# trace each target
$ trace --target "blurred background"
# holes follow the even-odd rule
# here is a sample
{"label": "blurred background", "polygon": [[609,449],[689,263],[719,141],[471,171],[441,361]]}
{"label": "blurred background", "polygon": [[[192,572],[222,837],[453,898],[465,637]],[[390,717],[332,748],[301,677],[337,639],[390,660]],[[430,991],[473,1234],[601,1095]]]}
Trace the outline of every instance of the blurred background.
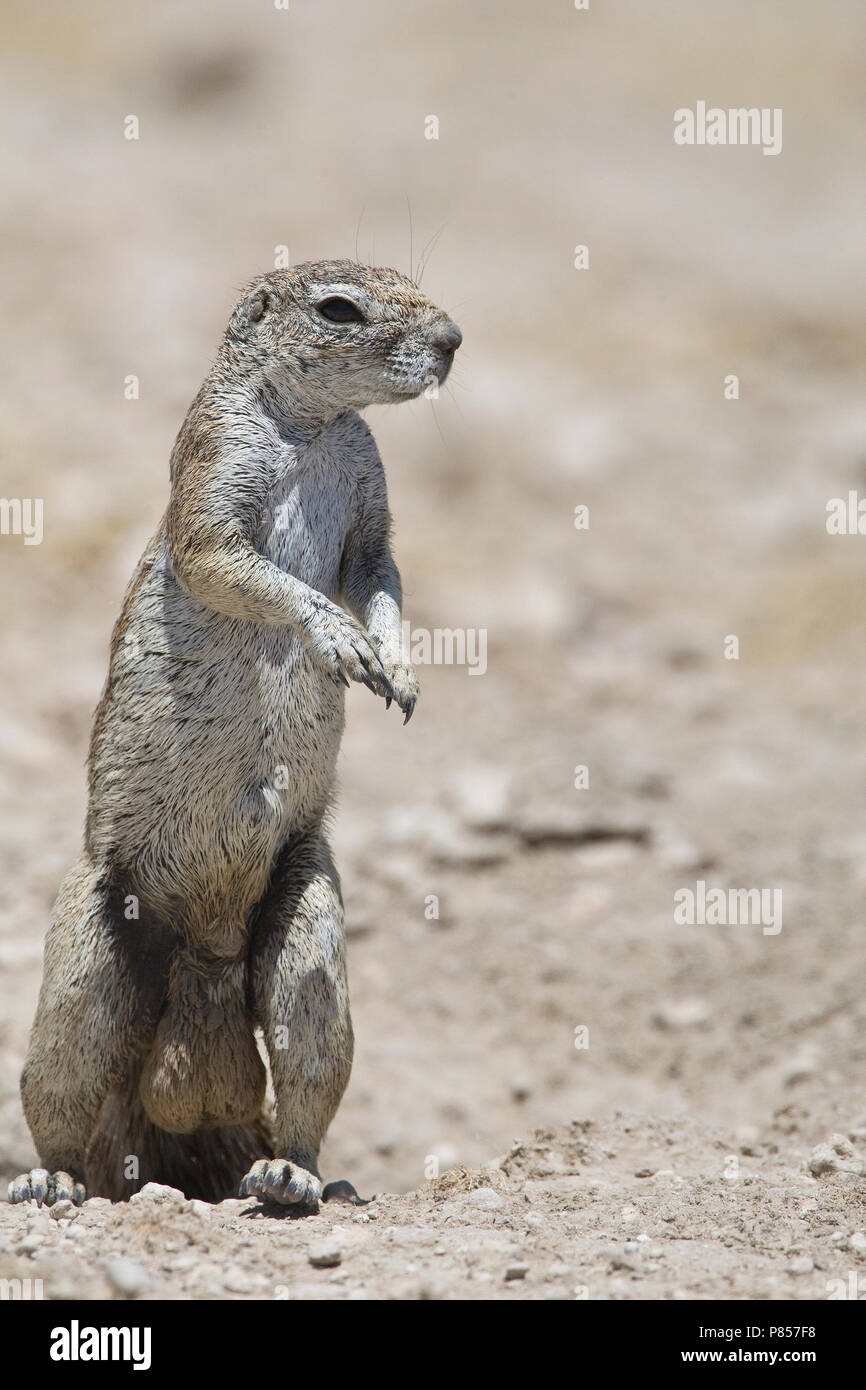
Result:
{"label": "blurred background", "polygon": [[[346,901],[357,1047],[354,1077],[329,1139],[322,1171],[369,1192],[417,1187],[433,1154],[442,1166],[487,1160],[527,1129],[625,1109],[706,1118],[749,1136],[782,1127],[821,1138],[832,1107],[863,1110],[866,855],[863,646],[866,537],[827,535],[826,502],[866,488],[863,379],[864,10],[852,0],[683,3],[488,3],[291,0],[288,11],[232,0],[117,6],[44,2],[0,10],[3,145],[0,493],[44,500],[43,544],[0,536],[3,611],[0,997],[0,1168],[10,1176],[34,1161],[16,1090],[39,985],[42,939],[59,882],[81,841],[88,727],[105,676],[110,630],[131,571],[167,502],[169,448],[213,355],[239,288],[287,246],[292,262],[343,255],[408,271],[430,247],[423,289],[461,323],[465,341],[441,399],[368,411],[389,475],[397,554],[413,628],[486,630],[486,674],[454,664],[421,667],[422,702],[407,729],[362,687],[351,690],[334,837]],[[783,109],[783,152],[674,145],[673,111],[697,103]],[[675,925],[672,895],[701,878],[711,886],[783,890],[783,927]],[[574,529],[576,506],[589,507],[589,529]]]}

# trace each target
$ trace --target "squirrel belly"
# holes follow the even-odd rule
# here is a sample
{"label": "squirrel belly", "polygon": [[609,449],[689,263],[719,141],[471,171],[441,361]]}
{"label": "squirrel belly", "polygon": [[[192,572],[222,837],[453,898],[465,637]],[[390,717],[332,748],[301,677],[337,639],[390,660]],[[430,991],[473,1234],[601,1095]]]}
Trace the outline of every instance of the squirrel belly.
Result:
{"label": "squirrel belly", "polygon": [[87,847],[92,863],[112,862],[114,875],[188,942],[222,957],[236,956],[243,949],[246,920],[266,889],[276,857],[292,834],[321,822],[330,804],[345,715],[344,688],[314,661],[291,630],[235,620],[199,607],[161,563],[158,545],[128,599],[114,636],[110,674],[93,729]]}

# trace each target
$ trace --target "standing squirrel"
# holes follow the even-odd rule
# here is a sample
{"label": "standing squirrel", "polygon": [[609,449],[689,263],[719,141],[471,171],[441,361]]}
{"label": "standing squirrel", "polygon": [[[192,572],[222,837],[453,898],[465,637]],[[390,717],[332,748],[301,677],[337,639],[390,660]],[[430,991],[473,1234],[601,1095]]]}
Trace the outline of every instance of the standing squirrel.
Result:
{"label": "standing squirrel", "polygon": [[[339,879],[322,826],[332,800],[348,683],[358,681],[411,717],[420,688],[401,646],[401,580],[392,556],[385,475],[374,439],[357,412],[370,404],[408,401],[448,375],[461,331],[401,273],[336,259],[263,275],[249,285],[231,317],[215,361],[187,414],[173,449],[168,510],[132,577],[112,639],[110,668],[90,739],[88,812],[83,852],[60,889],[45,949],[44,976],[21,1087],[25,1113],[42,1165],[10,1183],[10,1201],[127,1197],[148,1181],[162,1181],[209,1201],[237,1194],[312,1209],[323,1196],[318,1151],[348,1082],[353,1054]],[[275,1096],[273,1135],[263,1112],[266,1074],[253,1031],[263,1030]]]}

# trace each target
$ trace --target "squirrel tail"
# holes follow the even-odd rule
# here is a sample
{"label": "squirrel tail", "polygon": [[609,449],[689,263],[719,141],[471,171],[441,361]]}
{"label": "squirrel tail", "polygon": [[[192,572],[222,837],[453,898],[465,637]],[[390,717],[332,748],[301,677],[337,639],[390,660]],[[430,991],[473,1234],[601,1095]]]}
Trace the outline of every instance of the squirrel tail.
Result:
{"label": "squirrel tail", "polygon": [[213,1202],[237,1196],[238,1183],[256,1160],[274,1156],[273,1140],[264,1116],[248,1123],[202,1129],[188,1135],[162,1130],[148,1118],[135,1084],[127,1095],[115,1094],[106,1099],[98,1127],[87,1152],[84,1181],[89,1196],[105,1196],[116,1202],[127,1199],[150,1181],[180,1189],[187,1197]]}

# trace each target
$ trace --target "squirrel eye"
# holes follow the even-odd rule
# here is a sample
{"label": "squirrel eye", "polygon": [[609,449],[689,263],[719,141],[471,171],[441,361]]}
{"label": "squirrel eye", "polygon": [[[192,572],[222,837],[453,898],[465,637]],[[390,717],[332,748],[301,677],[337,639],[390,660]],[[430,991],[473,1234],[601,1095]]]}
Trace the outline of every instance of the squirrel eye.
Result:
{"label": "squirrel eye", "polygon": [[360,309],[351,301],[342,297],[334,296],[326,299],[317,305],[318,312],[328,321],[338,323],[365,322],[364,316]]}

